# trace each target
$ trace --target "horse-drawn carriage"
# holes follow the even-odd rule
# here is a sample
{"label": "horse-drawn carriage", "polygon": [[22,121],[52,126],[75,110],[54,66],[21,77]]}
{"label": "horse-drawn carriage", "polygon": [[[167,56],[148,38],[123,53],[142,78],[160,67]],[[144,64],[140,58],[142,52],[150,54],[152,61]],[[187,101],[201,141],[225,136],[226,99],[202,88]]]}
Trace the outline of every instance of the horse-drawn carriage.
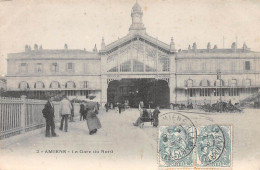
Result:
{"label": "horse-drawn carriage", "polygon": [[143,128],[145,122],[150,122],[152,126],[154,123],[154,121],[153,116],[151,110],[152,109],[143,109],[141,110],[140,111],[140,120],[142,121],[139,125],[140,128]]}

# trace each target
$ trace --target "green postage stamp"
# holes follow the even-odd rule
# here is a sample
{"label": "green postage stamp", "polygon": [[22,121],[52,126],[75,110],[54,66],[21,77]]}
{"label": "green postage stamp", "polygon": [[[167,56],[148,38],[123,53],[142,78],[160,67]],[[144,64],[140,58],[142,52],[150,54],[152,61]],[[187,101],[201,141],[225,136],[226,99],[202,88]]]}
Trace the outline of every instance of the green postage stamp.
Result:
{"label": "green postage stamp", "polygon": [[186,125],[184,126],[180,125],[177,126],[160,126],[159,130],[158,147],[159,167],[170,167],[181,168],[185,167],[210,168],[210,167],[215,168],[221,167],[222,168],[231,168],[232,152],[232,126],[223,126],[213,125],[201,126],[197,127]]}

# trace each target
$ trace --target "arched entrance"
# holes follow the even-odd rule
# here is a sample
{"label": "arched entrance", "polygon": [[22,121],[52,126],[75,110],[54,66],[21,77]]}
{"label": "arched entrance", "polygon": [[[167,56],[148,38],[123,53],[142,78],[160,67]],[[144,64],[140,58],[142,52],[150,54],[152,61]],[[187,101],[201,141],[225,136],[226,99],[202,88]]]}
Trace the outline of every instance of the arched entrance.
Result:
{"label": "arched entrance", "polygon": [[168,106],[170,101],[169,87],[167,82],[163,80],[149,79],[123,79],[121,80],[115,80],[110,82],[108,86],[107,93],[107,101],[110,103],[117,103],[115,102],[125,103],[125,100],[129,102],[130,107],[138,107],[139,101],[143,101],[145,105],[145,107],[149,107],[149,103],[151,107],[155,107],[157,105],[164,108]]}

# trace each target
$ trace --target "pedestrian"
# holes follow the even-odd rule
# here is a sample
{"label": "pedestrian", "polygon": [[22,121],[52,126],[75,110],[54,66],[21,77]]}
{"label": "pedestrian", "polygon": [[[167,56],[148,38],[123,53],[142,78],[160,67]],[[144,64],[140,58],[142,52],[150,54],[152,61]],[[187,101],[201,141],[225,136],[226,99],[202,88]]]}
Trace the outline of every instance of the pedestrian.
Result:
{"label": "pedestrian", "polygon": [[89,130],[89,134],[91,135],[96,133],[99,128],[101,128],[101,124],[99,119],[98,119],[97,115],[98,109],[97,111],[97,106],[92,104],[91,102],[87,107],[88,107],[87,120],[87,125]]}
{"label": "pedestrian", "polygon": [[74,122],[74,107],[73,103],[71,103],[72,109],[71,109],[70,122]]}
{"label": "pedestrian", "polygon": [[109,108],[108,103],[106,103],[105,106],[106,112],[108,112]]}
{"label": "pedestrian", "polygon": [[83,101],[80,105],[80,112],[79,110],[80,114],[80,122],[83,118],[83,122],[85,119],[85,114],[84,116],[85,112],[85,108],[84,103]]}
{"label": "pedestrian", "polygon": [[60,103],[60,116],[62,117],[60,127],[59,129],[62,131],[63,129],[63,124],[65,120],[65,127],[64,131],[67,132],[68,132],[68,119],[69,115],[71,115],[72,106],[70,102],[66,96],[67,95],[63,95],[63,98]]}
{"label": "pedestrian", "polygon": [[97,109],[99,112],[99,108],[100,106],[98,102],[97,101]]}
{"label": "pedestrian", "polygon": [[160,114],[159,107],[158,105],[155,110],[153,112],[153,122],[154,120],[153,125],[155,127],[157,127],[159,122],[158,118],[159,112]]}
{"label": "pedestrian", "polygon": [[[54,117],[55,119],[54,110],[54,106],[52,102],[53,102],[54,97],[49,97],[49,98],[46,104],[45,105],[44,109],[42,110],[43,116],[46,120],[46,128],[45,137],[57,137],[58,136],[55,132],[55,126]],[[50,135],[50,130],[51,132],[51,136]]]}
{"label": "pedestrian", "polygon": [[115,113],[118,113],[119,111],[118,107],[119,103],[117,102],[114,106],[115,110]]}
{"label": "pedestrian", "polygon": [[138,109],[139,108],[140,115],[144,114],[143,113],[144,105],[143,101],[140,101],[139,105]]}
{"label": "pedestrian", "polygon": [[118,109],[120,115],[121,113],[122,107],[121,103],[118,103]]}

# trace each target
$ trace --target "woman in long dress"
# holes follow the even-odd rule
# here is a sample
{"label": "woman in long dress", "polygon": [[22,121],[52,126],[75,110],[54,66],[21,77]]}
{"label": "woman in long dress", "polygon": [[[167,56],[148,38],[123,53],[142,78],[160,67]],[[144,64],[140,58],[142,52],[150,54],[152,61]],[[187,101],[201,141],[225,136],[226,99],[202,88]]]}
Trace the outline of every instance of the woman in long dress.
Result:
{"label": "woman in long dress", "polygon": [[98,118],[96,114],[98,113],[98,111],[95,104],[94,107],[92,104],[92,106],[88,106],[88,110],[89,109],[87,113],[86,120],[87,118],[87,125],[89,130],[89,134],[91,135],[96,133],[98,129],[102,128],[101,127],[101,124],[99,119]]}

